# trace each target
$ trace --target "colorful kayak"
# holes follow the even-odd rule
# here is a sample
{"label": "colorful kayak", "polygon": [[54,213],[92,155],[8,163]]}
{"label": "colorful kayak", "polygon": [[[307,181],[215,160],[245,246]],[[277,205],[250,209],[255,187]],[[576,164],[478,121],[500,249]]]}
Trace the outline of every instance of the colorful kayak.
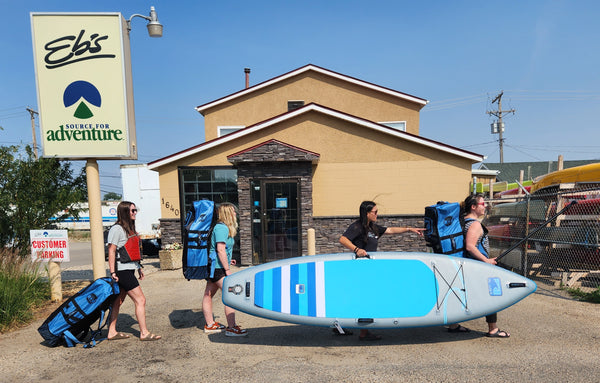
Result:
{"label": "colorful kayak", "polygon": [[534,183],[531,188],[531,193],[533,193],[544,188],[565,183],[600,183],[600,162],[586,165],[574,167],[553,172],[540,177],[534,181]]}

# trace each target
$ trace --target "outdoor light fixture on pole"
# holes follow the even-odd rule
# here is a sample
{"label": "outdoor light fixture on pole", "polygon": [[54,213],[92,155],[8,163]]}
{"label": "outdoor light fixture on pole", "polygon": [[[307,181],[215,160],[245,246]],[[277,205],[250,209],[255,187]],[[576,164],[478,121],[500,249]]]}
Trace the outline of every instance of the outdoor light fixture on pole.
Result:
{"label": "outdoor light fixture on pole", "polygon": [[157,14],[153,5],[151,7],[149,16],[145,16],[140,14],[135,14],[130,17],[127,21],[127,28],[129,33],[131,30],[131,22],[134,17],[140,17],[145,19],[149,21],[147,25],[148,31],[150,37],[162,37],[163,26],[158,20]]}

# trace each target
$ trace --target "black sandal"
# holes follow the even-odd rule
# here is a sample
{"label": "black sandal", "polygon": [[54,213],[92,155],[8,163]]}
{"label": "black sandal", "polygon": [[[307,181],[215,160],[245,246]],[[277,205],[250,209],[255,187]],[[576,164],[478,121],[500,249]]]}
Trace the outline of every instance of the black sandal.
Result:
{"label": "black sandal", "polygon": [[448,327],[448,329],[447,329],[449,333],[467,333],[471,331],[471,330],[461,325],[457,326],[459,327],[454,328]]}
{"label": "black sandal", "polygon": [[498,329],[496,332],[492,333],[486,333],[487,338],[488,337],[497,338],[509,338],[510,336],[511,335],[507,332],[503,330]]}

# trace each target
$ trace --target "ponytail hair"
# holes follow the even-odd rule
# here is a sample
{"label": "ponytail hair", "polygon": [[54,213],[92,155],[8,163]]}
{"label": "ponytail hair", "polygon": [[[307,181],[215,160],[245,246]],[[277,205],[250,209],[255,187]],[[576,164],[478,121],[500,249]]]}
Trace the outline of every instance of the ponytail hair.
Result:
{"label": "ponytail hair", "polygon": [[222,202],[219,206],[217,210],[218,214],[218,222],[225,224],[228,228],[229,232],[229,237],[233,238],[236,236],[238,228],[238,223],[236,217],[236,212],[237,210],[235,205],[231,203],[227,202]]}
{"label": "ponytail hair", "polygon": [[481,197],[481,199],[485,198],[483,194],[479,193],[468,195],[465,199],[460,205],[460,215],[461,219],[465,219],[463,218],[470,213],[473,206],[477,206],[479,202],[478,201]]}

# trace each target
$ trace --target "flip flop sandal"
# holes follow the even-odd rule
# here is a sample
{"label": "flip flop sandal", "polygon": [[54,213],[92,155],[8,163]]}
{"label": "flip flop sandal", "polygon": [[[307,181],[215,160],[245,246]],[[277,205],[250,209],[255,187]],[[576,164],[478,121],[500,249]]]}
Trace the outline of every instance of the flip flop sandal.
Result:
{"label": "flip flop sandal", "polygon": [[453,328],[448,327],[448,332],[451,333],[467,333],[471,331],[471,330],[461,325],[457,326],[459,327]]}
{"label": "flip flop sandal", "polygon": [[[508,338],[511,336],[506,331],[502,330],[499,330],[493,333],[486,333],[487,338],[488,337],[497,338]],[[505,335],[500,335],[503,334]]]}
{"label": "flip flop sandal", "polygon": [[130,336],[126,334],[122,333],[118,333],[114,336],[106,339],[111,340],[117,340],[126,339],[130,338]]}
{"label": "flip flop sandal", "polygon": [[143,338],[140,338],[140,341],[155,341],[160,339],[163,337],[153,334],[151,334]]}

